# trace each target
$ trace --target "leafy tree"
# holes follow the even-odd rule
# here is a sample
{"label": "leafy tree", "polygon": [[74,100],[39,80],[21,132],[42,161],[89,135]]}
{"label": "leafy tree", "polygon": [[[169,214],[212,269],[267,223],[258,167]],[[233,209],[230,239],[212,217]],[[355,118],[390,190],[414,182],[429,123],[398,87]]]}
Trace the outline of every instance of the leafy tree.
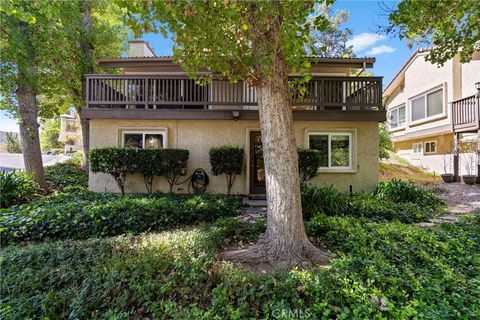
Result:
{"label": "leafy tree", "polygon": [[0,9],[0,18],[2,22],[0,38],[1,48],[0,70],[2,75],[0,79],[0,107],[13,113],[19,120],[25,167],[27,171],[32,173],[40,187],[47,188],[45,180],[40,148],[38,125],[37,119],[52,111],[48,108],[42,108],[42,104],[38,102],[41,95],[53,90],[59,82],[59,74],[56,66],[59,61],[63,61],[63,47],[64,32],[62,28],[62,19],[67,19],[71,11],[69,7],[71,3],[67,1],[50,2],[46,0],[39,0],[34,2],[19,0],[3,0]]}
{"label": "leafy tree", "polygon": [[22,145],[17,133],[10,132],[6,132],[6,148],[7,152],[12,153],[22,153]]}
{"label": "leafy tree", "polygon": [[45,121],[42,125],[40,135],[41,150],[46,151],[53,149],[57,149],[62,147],[62,145],[59,141],[60,121],[58,117],[53,119],[49,119]]}
{"label": "leafy tree", "polygon": [[379,158],[382,159],[388,159],[389,155],[388,151],[392,151],[393,147],[392,142],[390,138],[390,133],[388,130],[387,124],[384,122],[379,124]]}
{"label": "leafy tree", "polygon": [[399,38],[409,40],[410,45],[416,42],[427,42],[434,45],[425,59],[441,65],[459,53],[461,62],[466,62],[470,61],[473,53],[475,51],[476,42],[480,40],[480,6],[477,0],[449,0],[435,1],[413,0],[402,0],[394,10],[390,13],[389,20],[390,22],[386,32],[398,32]]}
{"label": "leafy tree", "polygon": [[103,0],[73,0],[72,4],[74,12],[71,20],[66,27],[66,41],[64,45],[67,52],[67,63],[61,65],[63,68],[62,73],[63,79],[61,92],[67,93],[66,97],[58,95],[55,100],[60,101],[66,98],[70,106],[74,106],[80,119],[83,144],[83,161],[82,165],[83,169],[88,169],[89,131],[89,123],[87,119],[82,118],[82,109],[85,104],[85,74],[100,72],[95,58],[102,57],[120,56],[125,48],[128,32],[122,21],[120,8],[113,1]]}
{"label": "leafy tree", "polygon": [[347,46],[347,41],[352,34],[352,30],[348,28],[342,28],[342,26],[348,19],[349,15],[347,11],[341,10],[333,12],[331,5],[321,4],[318,9],[320,12],[330,23],[326,30],[319,32],[313,32],[314,40],[312,48],[312,54],[323,57],[353,57],[354,55],[352,50],[352,46]]}
{"label": "leafy tree", "polygon": [[[287,268],[325,262],[328,256],[310,243],[305,233],[301,210],[300,183],[292,112],[288,102],[288,73],[307,73],[310,69],[310,62],[306,55],[306,47],[312,44],[312,30],[325,31],[329,25],[329,21],[315,10],[315,6],[325,1],[199,1],[137,1],[118,0],[127,10],[127,20],[137,33],[144,31],[162,32],[166,36],[168,30],[173,34],[175,44],[173,51],[177,62],[193,76],[203,67],[208,68],[214,76],[226,78],[233,82],[243,80],[256,87],[257,91],[265,164],[268,209],[267,230],[252,248],[226,254],[226,258],[236,261],[268,262],[282,268]],[[206,76],[199,80],[209,80]]]}

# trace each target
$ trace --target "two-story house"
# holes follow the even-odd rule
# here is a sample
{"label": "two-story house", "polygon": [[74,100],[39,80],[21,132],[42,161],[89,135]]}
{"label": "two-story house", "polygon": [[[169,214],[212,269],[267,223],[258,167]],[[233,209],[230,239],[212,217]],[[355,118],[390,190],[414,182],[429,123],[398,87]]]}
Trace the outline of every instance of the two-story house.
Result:
{"label": "two-story house", "polygon": [[[117,146],[148,148],[181,148],[190,150],[189,173],[199,167],[210,173],[209,152],[210,147],[227,144],[244,147],[246,157],[244,170],[234,183],[232,194],[265,194],[265,181],[262,157],[262,144],[255,86],[251,87],[242,82],[234,83],[218,78],[203,87],[190,79],[181,67],[169,57],[157,57],[147,43],[138,40],[130,42],[129,57],[99,59],[99,63],[102,68],[120,70],[121,74],[94,74],[86,76],[87,104],[82,116],[90,120],[90,148]],[[354,191],[370,190],[378,183],[378,123],[385,120],[385,112],[382,106],[382,78],[348,76],[353,69],[360,70],[373,67],[374,58],[312,58],[312,80],[307,83],[307,93],[301,97],[293,92],[290,99],[293,114],[297,147],[318,149],[327,156],[323,158],[318,177],[312,183],[333,184],[345,192],[352,186]],[[116,184],[109,175],[89,173],[89,189],[96,191],[117,191]],[[127,178],[126,192],[145,192],[142,176]],[[211,176],[207,191],[214,193],[226,193],[224,178]],[[157,178],[154,190],[168,190],[166,184]],[[176,186],[175,192],[187,192],[187,186]]]}
{"label": "two-story house", "polygon": [[453,163],[456,161],[457,175],[466,172],[459,160],[457,156],[453,162],[455,147],[459,140],[468,136],[472,139],[479,130],[477,90],[475,84],[480,81],[480,51],[476,51],[469,63],[460,63],[459,54],[440,67],[424,59],[429,52],[429,48],[416,50],[384,90],[384,103],[387,109],[387,116],[392,139],[397,153],[413,164],[422,167],[427,170],[439,174],[443,173],[445,164],[449,173],[453,173]]}

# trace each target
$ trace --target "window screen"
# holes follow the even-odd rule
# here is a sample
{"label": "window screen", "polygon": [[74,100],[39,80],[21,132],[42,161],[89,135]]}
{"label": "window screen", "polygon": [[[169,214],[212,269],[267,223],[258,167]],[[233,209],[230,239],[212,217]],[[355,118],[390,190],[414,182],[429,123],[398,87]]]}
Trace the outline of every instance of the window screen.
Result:
{"label": "window screen", "polygon": [[427,115],[428,117],[440,114],[443,112],[443,90],[438,90],[427,95]]}
{"label": "window screen", "polygon": [[418,98],[411,101],[412,111],[412,121],[420,120],[421,119],[425,118],[425,96],[422,96]]}

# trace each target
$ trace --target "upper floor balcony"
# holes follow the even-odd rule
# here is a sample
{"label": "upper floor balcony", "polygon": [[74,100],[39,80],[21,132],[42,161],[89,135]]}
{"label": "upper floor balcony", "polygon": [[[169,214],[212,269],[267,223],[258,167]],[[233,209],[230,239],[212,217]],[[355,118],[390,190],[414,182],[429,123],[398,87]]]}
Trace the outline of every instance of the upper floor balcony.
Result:
{"label": "upper floor balcony", "polygon": [[451,102],[452,110],[452,120],[453,132],[457,133],[462,132],[477,132],[480,128],[480,119],[479,121],[480,107],[479,98],[475,95],[474,95],[455,101]]}
{"label": "upper floor balcony", "polygon": [[[100,74],[86,76],[86,109],[81,113],[84,118],[179,119],[233,119],[232,111],[238,111],[238,119],[243,120],[258,119],[257,89],[243,82],[233,83],[223,80],[215,80],[203,86],[183,75],[113,75]],[[314,76],[305,86],[298,86],[292,81],[295,77],[290,78],[291,87],[289,101],[294,113],[294,118],[298,120],[385,120],[385,111],[382,105],[382,77],[324,77]]]}

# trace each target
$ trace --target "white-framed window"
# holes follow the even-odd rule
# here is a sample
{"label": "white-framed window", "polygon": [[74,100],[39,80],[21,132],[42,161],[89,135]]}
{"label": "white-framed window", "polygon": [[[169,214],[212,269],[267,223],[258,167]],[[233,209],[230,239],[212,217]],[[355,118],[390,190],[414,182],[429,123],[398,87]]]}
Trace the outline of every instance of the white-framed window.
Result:
{"label": "white-framed window", "polygon": [[436,153],[436,141],[429,141],[424,143],[425,147],[424,145],[425,154],[431,154]]}
{"label": "white-framed window", "polygon": [[311,149],[315,149],[321,151],[321,158],[320,169],[352,169],[353,165],[353,144],[352,133],[346,132],[313,132],[308,134],[308,147]]}
{"label": "white-framed window", "polygon": [[401,127],[405,125],[406,121],[406,109],[405,104],[401,104],[401,105],[394,107],[390,110],[390,127],[393,128]]}
{"label": "white-framed window", "polygon": [[420,141],[420,143],[413,143],[412,146],[412,150],[414,154],[422,154],[423,152],[423,145]]}
{"label": "white-framed window", "polygon": [[167,147],[167,139],[166,130],[152,131],[128,131],[122,131],[122,147],[130,147],[148,149],[162,149]]}
{"label": "white-framed window", "polygon": [[411,112],[411,120],[412,122],[435,116],[443,113],[444,109],[443,88],[440,88],[422,95],[414,98],[410,100]]}

